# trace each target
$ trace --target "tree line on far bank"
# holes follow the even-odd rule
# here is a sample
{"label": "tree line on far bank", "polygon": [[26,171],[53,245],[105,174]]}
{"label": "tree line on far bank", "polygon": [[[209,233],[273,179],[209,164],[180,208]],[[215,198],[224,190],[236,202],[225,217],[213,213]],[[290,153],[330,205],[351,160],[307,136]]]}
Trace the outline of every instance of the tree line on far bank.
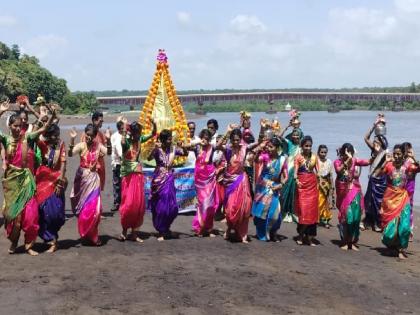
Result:
{"label": "tree line on far bank", "polygon": [[21,94],[27,95],[31,103],[36,101],[38,94],[42,95],[47,102],[57,103],[62,107],[65,114],[84,113],[90,112],[99,107],[95,95],[91,93],[81,92],[73,93],[68,89],[66,80],[56,77],[49,71],[41,66],[37,58],[26,54],[21,54],[19,47],[15,44],[10,47],[0,41],[0,100],[10,99],[11,103],[15,101],[17,96]]}

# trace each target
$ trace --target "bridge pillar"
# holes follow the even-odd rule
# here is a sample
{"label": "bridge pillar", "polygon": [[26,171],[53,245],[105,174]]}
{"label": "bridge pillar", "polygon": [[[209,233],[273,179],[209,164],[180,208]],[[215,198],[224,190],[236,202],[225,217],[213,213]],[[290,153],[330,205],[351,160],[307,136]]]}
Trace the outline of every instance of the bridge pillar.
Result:
{"label": "bridge pillar", "polygon": [[204,104],[202,100],[198,100],[197,104],[198,108],[196,112],[196,114],[203,115],[205,115],[206,114],[204,108],[203,109]]}

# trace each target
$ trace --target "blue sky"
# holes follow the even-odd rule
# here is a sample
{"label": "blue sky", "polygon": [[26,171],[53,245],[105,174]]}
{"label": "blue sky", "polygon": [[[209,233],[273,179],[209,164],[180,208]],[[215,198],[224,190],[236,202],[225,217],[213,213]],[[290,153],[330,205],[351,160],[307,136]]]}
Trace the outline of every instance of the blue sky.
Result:
{"label": "blue sky", "polygon": [[420,82],[420,43],[417,37],[420,30],[420,0],[324,0],[274,0],[194,1],[190,0],[134,1],[79,0],[67,1],[10,1],[0,0],[0,40],[9,45],[17,43],[25,53],[37,56],[43,65],[59,77],[65,78],[71,90],[145,89],[149,87],[155,67],[155,58],[158,48],[166,48],[176,89],[255,88],[331,87],[396,86],[409,85],[412,81]]}

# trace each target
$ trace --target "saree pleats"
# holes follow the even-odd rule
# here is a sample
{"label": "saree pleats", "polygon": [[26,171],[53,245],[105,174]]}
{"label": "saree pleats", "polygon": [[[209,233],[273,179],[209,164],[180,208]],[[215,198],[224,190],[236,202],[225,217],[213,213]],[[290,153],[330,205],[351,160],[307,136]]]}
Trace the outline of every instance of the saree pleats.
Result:
{"label": "saree pleats", "polygon": [[102,208],[100,192],[101,190],[99,174],[86,168],[82,168],[80,167],[76,173],[74,181],[74,186],[70,196],[73,211],[78,217],[78,228],[81,238],[88,240],[94,243],[98,243],[98,226],[99,226]]}
{"label": "saree pleats", "polygon": [[133,172],[123,177],[121,184],[121,203],[119,208],[122,228],[125,229],[130,229],[128,228],[136,229],[140,227],[143,223],[145,211],[144,184],[144,177],[141,173]]}

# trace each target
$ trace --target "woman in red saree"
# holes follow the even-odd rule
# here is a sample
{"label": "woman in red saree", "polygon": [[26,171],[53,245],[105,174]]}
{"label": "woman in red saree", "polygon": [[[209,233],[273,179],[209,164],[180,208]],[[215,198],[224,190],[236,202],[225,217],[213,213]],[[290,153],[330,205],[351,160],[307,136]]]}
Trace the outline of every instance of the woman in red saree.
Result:
{"label": "woman in red saree", "polygon": [[218,143],[217,147],[223,147],[223,140],[229,137],[231,144],[225,150],[225,154],[227,162],[227,167],[224,175],[225,195],[224,206],[227,223],[227,230],[224,236],[225,239],[230,239],[232,230],[237,237],[244,243],[248,243],[248,225],[252,203],[249,182],[244,166],[246,155],[247,145],[241,141],[242,137],[240,129],[233,129],[229,126],[227,134]]}
{"label": "woman in red saree", "polygon": [[317,224],[319,219],[318,198],[318,185],[316,171],[317,159],[317,155],[311,151],[313,142],[311,136],[304,136],[301,142],[301,152],[296,157],[294,161],[294,177],[297,183],[295,206],[295,213],[298,218],[298,224],[297,228],[298,236],[296,240],[297,244],[302,245],[305,239],[311,247],[317,245],[312,241],[316,235]]}
{"label": "woman in red saree", "polygon": [[60,129],[57,124],[52,124],[44,134],[45,140],[38,140],[37,145],[41,152],[42,163],[36,172],[36,185],[37,183],[36,199],[39,206],[39,236],[51,246],[47,251],[51,253],[57,250],[58,232],[65,222],[65,199],[64,194],[67,183],[65,175],[66,167],[66,152],[64,142],[60,140]]}
{"label": "woman in red saree", "polygon": [[192,222],[192,227],[195,233],[199,236],[204,236],[209,235],[215,237],[212,233],[214,216],[219,204],[219,196],[217,188],[216,173],[217,169],[213,163],[214,149],[210,143],[211,135],[210,131],[205,129],[200,132],[201,143],[197,146],[196,159],[194,174],[194,178],[197,196],[197,210]]}
{"label": "woman in red saree", "polygon": [[70,197],[73,212],[78,216],[78,229],[82,240],[87,241],[100,247],[101,243],[98,234],[98,228],[100,221],[102,209],[101,190],[101,184],[99,175],[97,171],[97,167],[99,163],[99,159],[104,157],[106,154],[111,155],[112,151],[108,129],[106,135],[107,148],[95,140],[98,129],[91,124],[88,124],[85,129],[85,141],[81,142],[74,146],[74,142],[77,134],[74,129],[70,133],[71,138],[69,147],[68,156],[71,157],[75,154],[80,155],[80,165],[76,173],[74,180],[74,185]]}
{"label": "woman in red saree", "polygon": [[120,241],[126,241],[128,228],[132,230],[131,239],[140,243],[144,241],[137,235],[139,227],[142,225],[145,211],[145,198],[144,187],[145,183],[140,159],[141,147],[141,143],[145,142],[152,138],[156,133],[156,125],[152,122],[153,126],[153,130],[152,134],[145,136],[141,135],[142,128],[139,123],[133,122],[129,127],[130,136],[126,137],[126,126],[124,129],[121,141],[123,154],[122,158],[121,173],[122,180],[121,185],[121,203],[119,208],[122,230],[120,237]]}
{"label": "woman in red saree", "polygon": [[[38,221],[38,204],[35,197],[36,186],[34,177],[35,157],[32,148],[34,143],[50,124],[55,115],[53,111],[53,115],[48,119],[47,124],[36,131],[29,133],[22,134],[21,129],[21,121],[18,114],[14,114],[9,117],[8,124],[10,131],[10,136],[0,132],[0,141],[5,149],[6,169],[2,180],[4,196],[3,213],[5,220],[6,233],[11,243],[9,250],[10,255],[15,252],[22,229],[25,235],[25,248],[28,254],[34,256],[39,254],[31,248],[37,237],[39,228]],[[3,103],[0,108],[0,117],[9,107],[8,103]]]}

